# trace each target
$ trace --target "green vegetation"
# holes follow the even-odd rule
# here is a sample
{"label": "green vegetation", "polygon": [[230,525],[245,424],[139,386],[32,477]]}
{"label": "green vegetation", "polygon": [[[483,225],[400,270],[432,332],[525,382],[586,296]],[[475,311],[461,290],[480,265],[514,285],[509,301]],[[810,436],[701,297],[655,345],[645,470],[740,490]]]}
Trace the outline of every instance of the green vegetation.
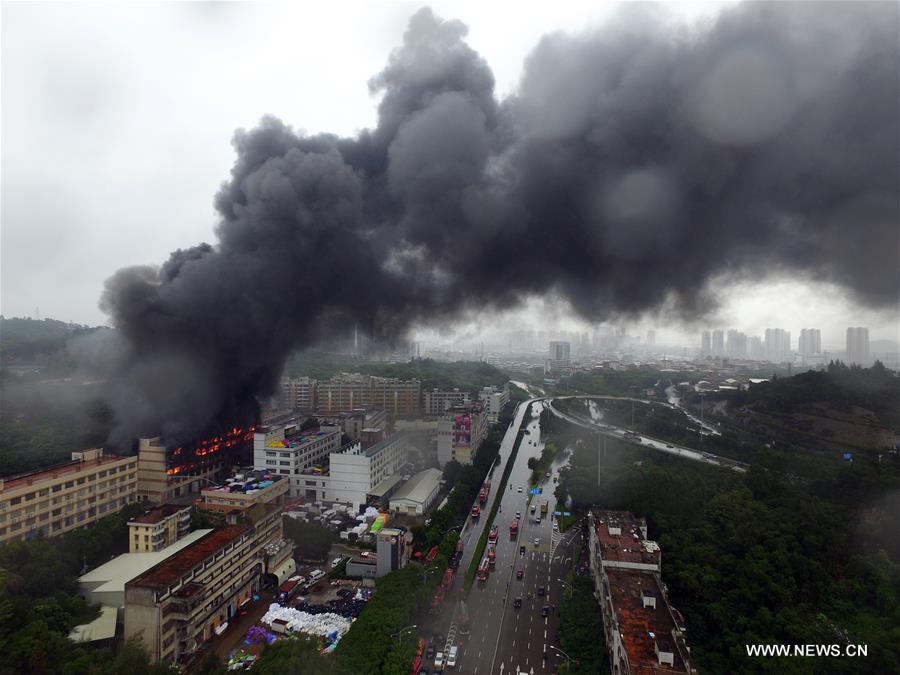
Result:
{"label": "green vegetation", "polygon": [[605,675],[609,672],[601,613],[596,601],[593,596],[594,588],[590,579],[570,573],[567,577],[567,585],[559,607],[560,625],[559,629],[561,647],[571,661],[564,660],[558,672],[572,675]]}
{"label": "green vegetation", "polygon": [[295,551],[307,560],[318,561],[323,561],[327,559],[334,538],[327,528],[315,523],[308,523],[285,515],[283,519],[284,536],[295,543]]}
{"label": "green vegetation", "polygon": [[288,638],[279,640],[265,648],[260,658],[252,667],[252,673],[259,675],[334,675],[337,671],[333,656],[320,654],[321,646],[320,640],[298,635],[294,635]]}
{"label": "green vegetation", "polygon": [[411,625],[413,615],[425,608],[437,589],[443,572],[447,566],[447,557],[441,554],[427,568],[412,564],[376,580],[376,591],[366,608],[339,644],[335,653],[337,667],[340,672],[356,675],[407,675],[416,649],[415,632],[398,635],[401,630]]}
{"label": "green vegetation", "polygon": [[505,373],[492,365],[480,362],[446,362],[429,359],[412,359],[405,363],[388,363],[371,361],[363,358],[310,350],[294,353],[287,362],[285,371],[290,377],[307,376],[318,379],[327,379],[341,372],[356,372],[383,377],[406,379],[420,379],[423,390],[455,388],[475,392],[486,386],[503,386],[509,379]]}
{"label": "green vegetation", "polygon": [[137,643],[130,642],[120,646],[115,653],[104,649],[92,649],[75,645],[67,637],[73,626],[91,621],[98,616],[98,609],[87,605],[77,594],[77,578],[85,564],[91,567],[106,561],[112,556],[127,551],[127,520],[143,511],[142,507],[134,504],[89,526],[52,539],[39,538],[0,546],[0,637],[4,645],[4,659],[0,661],[0,674],[33,672],[38,673],[157,673],[170,672],[167,668],[150,666],[147,655]]}
{"label": "green vegetation", "polygon": [[34,365],[49,366],[65,361],[64,354],[67,343],[71,337],[92,332],[98,329],[76,324],[70,324],[52,319],[36,320],[29,318],[7,318],[0,316],[0,362],[3,366],[18,365]]}
{"label": "green vegetation", "polygon": [[560,389],[569,390],[579,393],[618,396],[643,396],[643,390],[654,387],[660,380],[660,373],[656,368],[648,367],[642,367],[626,370],[615,370],[607,369],[594,373],[576,373],[560,382]]}
{"label": "green vegetation", "polygon": [[[626,509],[647,518],[652,537],[658,537],[663,551],[663,574],[675,605],[685,617],[696,667],[702,672],[738,673],[897,672],[900,666],[900,570],[896,532],[900,530],[895,497],[900,487],[900,466],[895,458],[881,461],[863,458],[850,464],[826,465],[810,475],[784,471],[782,457],[776,453],[760,454],[746,475],[651,453],[610,441],[604,454],[595,436],[586,431],[575,445],[570,467],[563,471],[557,496],[571,495],[574,510],[597,504],[600,508]],[[751,659],[745,656],[744,644],[767,643],[789,644],[868,644],[869,656],[863,660],[817,659]]]}

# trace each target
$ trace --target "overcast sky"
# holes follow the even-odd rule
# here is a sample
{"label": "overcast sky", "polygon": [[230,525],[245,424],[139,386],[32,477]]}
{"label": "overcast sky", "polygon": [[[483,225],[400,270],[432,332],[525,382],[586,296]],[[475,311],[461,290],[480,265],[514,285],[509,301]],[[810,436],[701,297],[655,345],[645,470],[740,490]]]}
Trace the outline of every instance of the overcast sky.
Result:
{"label": "overcast sky", "polygon": [[[409,18],[423,3],[322,3],[293,4],[2,4],[2,313],[7,316],[41,316],[92,324],[108,322],[97,305],[103,282],[120,266],[162,263],[173,249],[214,240],[213,196],[235,160],[230,142],[234,129],[252,127],[268,112],[300,130],[348,135],[374,125],[377,101],[370,97],[366,81],[383,67],[391,50],[399,44]],[[722,284],[723,306],[709,324],[739,327],[755,334],[770,326],[823,328],[823,345],[841,349],[846,325],[869,325],[872,338],[897,339],[897,313],[875,313],[858,307],[835,286],[803,284],[786,277]],[[492,67],[500,97],[515,90],[524,59],[543,34],[556,30],[582,31],[603,23],[611,7],[598,2],[517,4],[432,2],[437,15],[462,19],[470,28],[468,41]],[[665,8],[675,22],[708,22],[723,4],[675,3]],[[640,327],[660,326],[661,332],[690,334],[695,330],[666,315],[648,318]],[[561,313],[560,324],[575,325]]]}

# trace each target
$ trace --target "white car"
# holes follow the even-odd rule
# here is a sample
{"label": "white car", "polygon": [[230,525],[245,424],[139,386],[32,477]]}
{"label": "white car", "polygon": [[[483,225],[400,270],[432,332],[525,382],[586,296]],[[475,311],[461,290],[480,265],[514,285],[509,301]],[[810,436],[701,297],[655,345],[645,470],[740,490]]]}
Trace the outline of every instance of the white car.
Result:
{"label": "white car", "polygon": [[535,547],[540,545],[540,539],[538,538],[534,538],[533,542]]}
{"label": "white car", "polygon": [[559,526],[557,522],[554,522],[553,525],[553,530],[557,532],[559,531]]}
{"label": "white car", "polygon": [[537,516],[535,519],[535,523],[538,524],[542,523],[541,522],[541,516]]}
{"label": "white car", "polygon": [[518,488],[518,493],[522,493],[523,492],[523,488],[524,487],[520,486]]}
{"label": "white car", "polygon": [[457,663],[457,659],[458,647],[455,645],[450,648],[447,659],[447,664],[446,664],[448,668],[455,668]]}
{"label": "white car", "polygon": [[435,655],[434,666],[437,669],[442,669],[444,664],[444,655],[442,651],[440,651]]}

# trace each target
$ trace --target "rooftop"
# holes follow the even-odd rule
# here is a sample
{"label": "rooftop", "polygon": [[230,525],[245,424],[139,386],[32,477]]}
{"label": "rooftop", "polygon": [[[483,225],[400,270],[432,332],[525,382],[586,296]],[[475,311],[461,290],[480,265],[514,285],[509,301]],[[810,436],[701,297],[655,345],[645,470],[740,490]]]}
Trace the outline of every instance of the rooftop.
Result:
{"label": "rooftop", "polygon": [[629,512],[604,511],[595,513],[595,528],[601,549],[601,556],[604,562],[637,563],[650,564],[660,567],[660,547],[654,542],[645,539],[646,525],[644,519],[639,520]]}
{"label": "rooftop", "polygon": [[402,475],[398,473],[399,474],[393,474],[382,481],[367,493],[369,495],[373,497],[380,498],[386,494],[398,483],[402,480]]}
{"label": "rooftop", "polygon": [[2,479],[2,490],[10,490],[33,484],[37,482],[46,481],[69,475],[73,475],[109,464],[132,458],[136,460],[136,456],[103,455],[94,459],[86,460],[75,460],[57,465],[44,469],[12,476]]}
{"label": "rooftop", "polygon": [[367,457],[372,457],[386,448],[403,439],[405,434],[399,433],[395,433],[383,440],[376,443],[365,450],[364,453]]}
{"label": "rooftop", "polygon": [[166,588],[196,566],[251,529],[249,525],[240,524],[228,526],[210,531],[203,537],[164,560],[139,576],[130,581],[128,585],[153,588]]}
{"label": "rooftop", "polygon": [[[680,641],[683,650],[685,646],[683,640],[674,638],[673,631],[676,626],[656,574],[633,570],[609,569],[608,574],[613,606],[616,612],[619,628],[628,658],[631,673],[689,673],[675,641]],[[660,665],[656,652],[657,644],[661,651],[671,651],[674,655],[674,666]],[[656,597],[656,607],[644,607],[642,592]]]}
{"label": "rooftop", "polygon": [[152,508],[141,515],[133,518],[129,522],[129,524],[133,523],[138,524],[153,524],[158,523],[167,518],[181,511],[190,510],[189,506],[173,504],[165,504],[160,506]]}
{"label": "rooftop", "polygon": [[414,475],[392,496],[391,501],[406,499],[415,502],[423,503],[432,493],[437,485],[439,485],[442,475],[441,470],[434,468],[429,468]]}
{"label": "rooftop", "polygon": [[265,447],[274,448],[295,448],[311,442],[317,441],[332,435],[341,433],[340,428],[334,427],[323,427],[321,428],[313,428],[300,432],[289,433],[286,431],[284,440],[272,440],[267,443]]}
{"label": "rooftop", "polygon": [[223,484],[217,485],[211,485],[202,489],[201,494],[217,492],[251,494],[257,491],[266,489],[287,477],[264,469],[256,469],[252,467],[236,469],[233,476]]}

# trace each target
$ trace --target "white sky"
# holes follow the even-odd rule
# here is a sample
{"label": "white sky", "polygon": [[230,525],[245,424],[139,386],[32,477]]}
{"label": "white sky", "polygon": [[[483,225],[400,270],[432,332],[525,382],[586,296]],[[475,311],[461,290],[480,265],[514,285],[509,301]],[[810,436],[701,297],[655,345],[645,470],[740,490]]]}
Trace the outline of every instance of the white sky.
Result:
{"label": "white sky", "polygon": [[[213,196],[232,165],[231,135],[236,128],[253,126],[267,112],[302,130],[347,135],[374,124],[377,101],[369,97],[366,81],[383,67],[392,48],[399,45],[408,17],[425,3],[399,2],[308,3],[2,4],[2,87],[0,103],[2,118],[2,207],[0,229],[0,309],[5,316],[35,315],[93,324],[107,321],[96,305],[104,280],[120,266],[161,263],[173,249],[214,240]],[[515,89],[525,57],[542,35],[556,30],[581,31],[602,23],[613,6],[598,2],[487,3],[483,2],[428,2],[439,16],[461,19],[470,26],[469,42],[491,65],[501,97]],[[846,325],[869,325],[873,338],[897,339],[897,316],[862,311],[832,287],[769,282],[732,288],[723,307],[721,325],[743,328],[754,334],[769,326],[823,328],[823,344],[841,346]],[[675,21],[707,21],[726,3],[672,3],[666,6]],[[692,334],[696,327],[667,322],[664,330]]]}

